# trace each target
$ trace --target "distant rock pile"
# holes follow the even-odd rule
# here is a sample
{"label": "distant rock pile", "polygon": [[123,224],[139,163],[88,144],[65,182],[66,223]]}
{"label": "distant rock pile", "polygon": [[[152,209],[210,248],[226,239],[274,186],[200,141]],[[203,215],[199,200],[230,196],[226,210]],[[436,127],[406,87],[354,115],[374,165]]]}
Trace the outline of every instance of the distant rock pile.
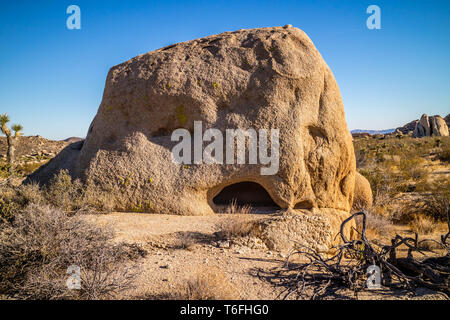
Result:
{"label": "distant rock pile", "polygon": [[445,121],[442,117],[438,115],[429,117],[425,114],[423,114],[420,120],[416,124],[413,134],[414,137],[438,136],[448,136],[449,132],[448,127]]}
{"label": "distant rock pile", "polygon": [[410,135],[414,137],[440,136],[448,136],[449,132],[448,125],[450,121],[450,115],[447,115],[445,119],[438,115],[430,116],[423,114],[419,120],[415,120],[410,122],[402,127],[397,128],[396,131],[406,135]]}

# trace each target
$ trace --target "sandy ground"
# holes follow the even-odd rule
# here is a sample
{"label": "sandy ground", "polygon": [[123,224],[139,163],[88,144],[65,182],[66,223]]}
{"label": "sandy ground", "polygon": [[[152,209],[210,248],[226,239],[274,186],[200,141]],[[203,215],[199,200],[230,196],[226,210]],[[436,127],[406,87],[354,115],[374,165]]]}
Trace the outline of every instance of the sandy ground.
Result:
{"label": "sandy ground", "polygon": [[[241,299],[275,299],[283,291],[282,287],[272,285],[269,281],[257,275],[265,274],[273,269],[280,268],[286,260],[284,254],[273,252],[252,243],[228,246],[222,247],[213,233],[218,230],[217,226],[225,219],[229,219],[234,215],[224,214],[219,214],[212,216],[177,216],[153,214],[131,213],[113,213],[106,215],[87,215],[87,219],[103,226],[109,226],[116,232],[116,241],[121,241],[140,244],[148,253],[145,257],[139,260],[140,270],[136,289],[128,293],[126,298],[141,299],[166,299],[170,293],[176,292],[187,280],[206,267],[218,267],[238,289]],[[424,289],[419,289],[414,296],[401,291],[385,290],[361,292],[357,299],[444,299],[445,297]],[[340,290],[335,296],[329,298],[350,299],[355,298],[353,294],[347,290]],[[256,215],[249,215],[254,219],[265,218],[269,215]]]}
{"label": "sandy ground", "polygon": [[[238,287],[242,299],[275,299],[278,293],[270,284],[255,277],[255,271],[259,268],[268,269],[279,266],[284,260],[282,255],[262,249],[251,249],[245,246],[234,246],[230,248],[219,248],[214,234],[217,230],[216,225],[224,219],[229,219],[231,215],[199,216],[176,216],[153,214],[129,213],[115,213],[106,215],[96,216],[94,215],[87,217],[99,224],[112,227],[116,232],[116,240],[139,244],[148,251],[148,255],[141,260],[141,271],[138,281],[139,287],[130,294],[138,298],[153,299],[165,298],[167,294],[179,288],[187,279],[193,276],[204,267],[216,267],[223,271],[230,281]],[[256,219],[264,218],[268,215],[251,215]]]}

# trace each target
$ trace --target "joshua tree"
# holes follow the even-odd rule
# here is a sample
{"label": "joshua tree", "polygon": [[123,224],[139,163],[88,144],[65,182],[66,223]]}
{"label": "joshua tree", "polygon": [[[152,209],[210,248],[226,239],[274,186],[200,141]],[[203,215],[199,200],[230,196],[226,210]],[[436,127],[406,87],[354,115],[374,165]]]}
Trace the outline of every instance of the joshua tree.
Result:
{"label": "joshua tree", "polygon": [[24,128],[19,124],[14,124],[11,128],[14,132],[14,137],[11,131],[8,127],[7,124],[10,120],[6,113],[0,116],[1,130],[6,136],[7,140],[7,161],[9,165],[9,172],[13,174],[13,167],[15,159],[15,147],[17,140],[21,135],[21,130]]}

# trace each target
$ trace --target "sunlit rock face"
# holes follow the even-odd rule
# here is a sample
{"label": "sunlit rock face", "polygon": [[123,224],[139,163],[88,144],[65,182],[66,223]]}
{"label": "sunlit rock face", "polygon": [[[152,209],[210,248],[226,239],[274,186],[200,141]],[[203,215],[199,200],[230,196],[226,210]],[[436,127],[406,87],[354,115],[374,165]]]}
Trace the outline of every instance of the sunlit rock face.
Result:
{"label": "sunlit rock face", "polygon": [[[134,208],[161,213],[187,215],[212,215],[217,206],[213,199],[226,187],[243,182],[252,182],[264,188],[273,203],[280,208],[302,209],[303,213],[314,209],[314,214],[320,214],[321,207],[334,210],[323,210],[323,217],[339,211],[339,217],[345,217],[352,206],[355,180],[355,160],[351,136],[347,127],[342,100],[334,76],[308,36],[299,29],[288,26],[228,32],[174,45],[144,54],[111,68],[107,77],[103,98],[83,145],[66,152],[67,162],[61,157],[38,172],[33,178],[46,180],[63,162],[73,176],[98,186],[109,195],[119,208],[126,210]],[[262,163],[226,164],[180,164],[173,161],[172,149],[180,142],[171,140],[174,130],[184,128],[193,135],[195,121],[201,122],[203,132],[212,127],[225,134],[227,129],[279,130],[279,156],[277,170],[272,174],[262,174],[261,169],[270,166]]]}

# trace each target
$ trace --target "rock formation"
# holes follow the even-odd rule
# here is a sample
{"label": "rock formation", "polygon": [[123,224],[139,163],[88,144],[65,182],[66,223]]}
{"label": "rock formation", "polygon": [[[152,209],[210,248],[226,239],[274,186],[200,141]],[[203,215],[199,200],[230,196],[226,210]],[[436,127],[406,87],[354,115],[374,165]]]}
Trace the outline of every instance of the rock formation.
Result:
{"label": "rock formation", "polygon": [[403,126],[396,129],[398,131],[406,135],[411,135],[415,137],[436,136],[448,136],[448,127],[450,120],[450,115],[447,115],[445,119],[438,115],[428,117],[425,113],[419,120],[414,120]]}
{"label": "rock formation", "polygon": [[[30,180],[45,183],[63,164],[73,176],[97,185],[115,201],[119,209],[142,208],[146,211],[185,215],[209,215],[218,207],[214,199],[227,186],[232,195],[233,185],[243,182],[251,182],[265,189],[273,202],[281,208],[312,210],[326,221],[334,234],[339,221],[346,217],[352,205],[355,180],[355,159],[351,136],[346,123],[343,105],[338,87],[332,73],[307,35],[297,28],[287,26],[229,32],[173,45],[141,55],[114,67],[108,73],[102,102],[90,127],[84,144],[80,142],[33,175]],[[268,166],[261,164],[180,164],[173,161],[172,149],[178,143],[171,140],[172,131],[181,128],[194,132],[194,121],[201,121],[202,129],[215,128],[223,133],[228,129],[279,129],[279,169],[274,175],[262,175],[260,169]]]}
{"label": "rock formation", "polygon": [[405,135],[412,134],[419,120],[414,120],[401,127],[396,128],[396,130],[400,131],[401,133]]}
{"label": "rock formation", "polygon": [[416,124],[413,135],[415,137],[439,136],[448,136],[449,132],[448,127],[445,121],[441,116],[437,115],[429,117],[425,114],[423,114],[420,120]]}

